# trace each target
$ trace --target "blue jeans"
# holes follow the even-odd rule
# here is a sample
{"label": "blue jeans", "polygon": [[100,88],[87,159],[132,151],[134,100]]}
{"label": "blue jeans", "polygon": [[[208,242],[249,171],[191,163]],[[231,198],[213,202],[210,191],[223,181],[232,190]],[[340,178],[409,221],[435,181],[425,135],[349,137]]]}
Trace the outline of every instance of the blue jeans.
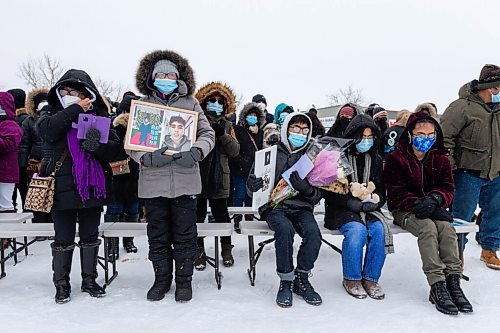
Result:
{"label": "blue jeans", "polygon": [[479,236],[483,250],[497,251],[500,247],[500,176],[492,180],[481,178],[474,174],[464,170],[457,170],[454,172],[455,186],[455,194],[453,204],[453,217],[467,221],[471,221],[478,203],[483,213],[482,221],[479,228]]}
{"label": "blue jeans", "polygon": [[139,201],[131,203],[117,202],[110,203],[107,207],[106,214],[111,215],[118,215],[124,213],[128,215],[138,215],[139,213]]}
{"label": "blue jeans", "polygon": [[[385,251],[385,245],[384,228],[382,222],[378,221],[368,223],[368,229],[363,223],[353,221],[345,224],[338,229],[345,236],[342,245],[342,255],[343,275],[344,279],[358,281],[363,279],[375,282],[379,280],[386,256]],[[365,259],[363,268],[362,269],[363,259],[363,247],[367,244]]]}
{"label": "blue jeans", "polygon": [[233,197],[233,201],[232,203],[234,207],[252,207],[252,198],[248,196],[246,189],[246,185],[247,177],[235,175],[232,175],[232,180],[234,188]]}
{"label": "blue jeans", "polygon": [[270,229],[274,231],[276,255],[277,272],[280,279],[292,281],[294,277],[293,252],[293,246],[295,231],[302,239],[297,255],[297,270],[304,272],[309,272],[314,266],[314,264],[318,257],[321,244],[321,234],[317,223],[312,212],[303,210],[289,210],[274,209],[267,215],[267,223]]}

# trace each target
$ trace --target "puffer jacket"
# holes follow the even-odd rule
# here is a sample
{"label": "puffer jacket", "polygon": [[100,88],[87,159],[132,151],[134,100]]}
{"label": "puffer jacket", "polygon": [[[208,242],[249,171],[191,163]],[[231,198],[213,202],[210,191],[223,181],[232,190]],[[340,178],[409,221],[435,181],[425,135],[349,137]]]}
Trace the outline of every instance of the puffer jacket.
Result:
{"label": "puffer jacket", "polygon": [[4,92],[0,92],[0,107],[3,111],[0,110],[0,183],[18,183],[19,181],[18,153],[22,136],[22,130],[14,120],[15,114],[15,108],[14,99],[11,94]]}
{"label": "puffer jacket", "polygon": [[[198,112],[196,141],[192,146],[201,150],[203,158],[208,155],[215,145],[215,137],[214,132],[202,110],[199,103],[194,97],[195,85],[194,74],[187,60],[173,51],[155,51],[147,55],[141,60],[136,76],[136,86],[144,96],[141,101],[173,107]],[[159,197],[174,198],[185,195],[196,195],[201,193],[202,187],[200,174],[199,163],[191,168],[186,168],[178,165],[175,161],[159,168],[140,166],[138,193],[140,198],[152,198]],[[178,89],[168,96],[164,96],[154,87],[152,75],[155,64],[159,61],[165,59],[175,63],[179,72]],[[131,151],[130,156],[138,163],[145,152]]]}
{"label": "puffer jacket", "polygon": [[[29,158],[40,160],[43,158],[42,140],[36,129],[36,122],[38,118],[38,113],[36,109],[37,106],[34,103],[34,98],[41,93],[48,93],[48,88],[36,88],[27,94],[26,110],[28,117],[22,122],[23,136],[20,147],[19,158],[19,163],[21,168],[25,168]],[[48,110],[47,106],[44,111]]]}

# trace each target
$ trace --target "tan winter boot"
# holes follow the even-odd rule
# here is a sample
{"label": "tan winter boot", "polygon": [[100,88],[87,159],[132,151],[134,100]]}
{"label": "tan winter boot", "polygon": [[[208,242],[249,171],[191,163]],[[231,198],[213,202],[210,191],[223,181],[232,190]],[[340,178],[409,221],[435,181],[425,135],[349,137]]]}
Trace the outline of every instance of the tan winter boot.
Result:
{"label": "tan winter boot", "polygon": [[360,281],[349,280],[343,279],[343,284],[344,288],[348,294],[356,298],[361,299],[368,297]]}
{"label": "tan winter boot", "polygon": [[385,298],[385,294],[383,290],[377,282],[362,279],[362,284],[369,297],[373,298],[374,299],[381,300]]}
{"label": "tan winter boot", "polygon": [[481,253],[480,260],[486,263],[486,266],[491,269],[500,270],[500,260],[497,256],[496,251],[485,250],[483,249]]}

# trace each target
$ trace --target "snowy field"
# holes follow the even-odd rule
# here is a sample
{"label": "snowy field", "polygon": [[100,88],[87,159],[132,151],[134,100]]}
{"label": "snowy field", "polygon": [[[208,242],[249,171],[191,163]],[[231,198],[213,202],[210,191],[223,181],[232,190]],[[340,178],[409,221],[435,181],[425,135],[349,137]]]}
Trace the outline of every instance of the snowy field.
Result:
{"label": "snowy field", "polygon": [[[275,273],[273,245],[268,246],[262,255],[257,268],[256,287],[250,286],[246,271],[248,264],[247,237],[240,235],[233,236],[236,264],[230,269],[222,267],[224,275],[222,289],[217,291],[211,267],[202,272],[196,272],[193,281],[193,301],[181,305],[175,302],[172,289],[162,301],[154,303],[146,301],[146,293],[153,281],[153,271],[147,256],[147,238],[143,236],[135,239],[140,251],[135,254],[126,254],[122,249],[118,268],[119,274],[107,290],[107,297],[98,300],[80,292],[79,253],[75,251],[73,270],[71,274],[73,290],[71,303],[63,305],[54,304],[49,240],[32,245],[29,257],[20,256],[20,263],[14,267],[12,259],[7,264],[7,277],[0,281],[0,333],[22,329],[26,332],[159,332],[238,332],[445,332],[498,332],[497,318],[500,308],[500,273],[486,268],[479,259],[480,247],[473,241],[469,242],[466,252],[466,274],[471,278],[470,282],[463,282],[464,289],[474,307],[474,313],[452,317],[439,313],[427,300],[429,289],[422,271],[415,238],[408,234],[395,235],[396,254],[388,256],[380,283],[387,293],[384,301],[368,299],[358,300],[346,294],[341,285],[341,257],[323,245],[311,279],[313,285],[323,298],[323,305],[316,307],[306,304],[300,297],[294,297],[294,306],[285,310],[274,303],[279,280]],[[213,240],[206,239],[207,251],[213,254]],[[335,244],[341,245],[341,236],[329,236]],[[98,282],[103,283],[103,271],[99,270]],[[265,239],[257,236],[256,241]]]}

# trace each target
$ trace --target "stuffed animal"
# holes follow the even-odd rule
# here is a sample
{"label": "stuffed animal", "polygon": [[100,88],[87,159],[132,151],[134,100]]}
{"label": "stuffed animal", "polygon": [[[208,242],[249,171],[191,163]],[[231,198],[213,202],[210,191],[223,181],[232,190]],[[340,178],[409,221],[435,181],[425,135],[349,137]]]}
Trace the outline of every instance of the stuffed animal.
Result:
{"label": "stuffed animal", "polygon": [[380,203],[380,198],[378,194],[374,193],[373,192],[376,188],[374,183],[370,181],[368,184],[355,182],[351,183],[350,188],[351,193],[354,197],[359,198],[361,201],[366,202]]}

